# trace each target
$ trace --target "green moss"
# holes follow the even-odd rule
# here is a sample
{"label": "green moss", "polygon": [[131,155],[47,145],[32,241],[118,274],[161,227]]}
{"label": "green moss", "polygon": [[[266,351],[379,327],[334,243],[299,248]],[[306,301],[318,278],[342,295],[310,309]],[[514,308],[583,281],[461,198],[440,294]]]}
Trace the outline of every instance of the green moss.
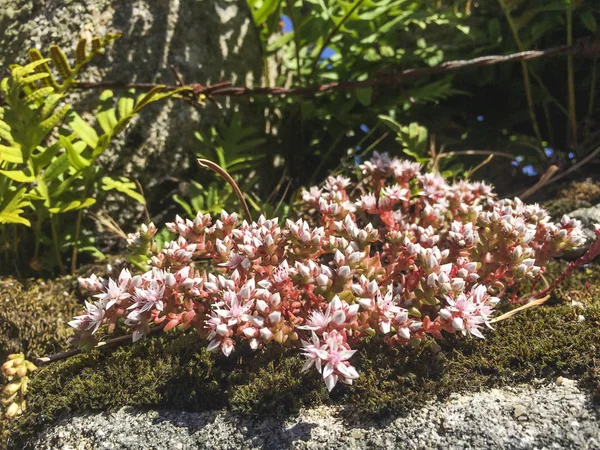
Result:
{"label": "green moss", "polygon": [[36,280],[28,280],[20,282],[13,278],[0,279],[0,360],[4,360],[9,353],[23,352],[30,358],[39,357],[62,350],[66,346],[66,341],[73,331],[66,323],[79,311],[78,300],[74,293],[76,286],[76,281],[70,277],[64,277],[52,281]]}
{"label": "green moss", "polygon": [[[338,386],[330,397],[315,370],[301,372],[302,359],[297,352],[273,346],[255,354],[242,345],[230,358],[206,352],[205,345],[194,333],[171,332],[134,344],[78,356],[49,366],[40,371],[31,382],[26,413],[11,425],[10,448],[23,448],[34,433],[67,411],[108,410],[128,405],[140,407],[160,407],[192,411],[227,407],[242,414],[283,414],[297,411],[300,407],[334,402],[348,405],[350,411],[371,415],[399,412],[433,398],[446,396],[453,392],[524,382],[539,378],[554,378],[560,375],[576,378],[600,395],[600,376],[597,346],[600,342],[600,299],[594,288],[586,288],[586,280],[599,287],[600,267],[595,265],[577,272],[557,293],[555,304],[534,308],[498,324],[495,331],[488,332],[485,340],[450,337],[440,342],[427,341],[418,348],[390,348],[378,341],[366,343],[353,358],[361,377],[351,386]],[[578,311],[565,301],[576,293],[586,308]],[[549,276],[554,277],[564,269],[565,263],[555,263],[549,266]],[[583,322],[578,321],[578,314],[586,316]]]}
{"label": "green moss", "polygon": [[556,219],[577,209],[590,207],[600,201],[600,182],[596,182],[591,180],[587,180],[582,182],[574,182],[561,189],[558,193],[551,190],[547,194],[551,200],[545,202],[544,206],[552,216]]}

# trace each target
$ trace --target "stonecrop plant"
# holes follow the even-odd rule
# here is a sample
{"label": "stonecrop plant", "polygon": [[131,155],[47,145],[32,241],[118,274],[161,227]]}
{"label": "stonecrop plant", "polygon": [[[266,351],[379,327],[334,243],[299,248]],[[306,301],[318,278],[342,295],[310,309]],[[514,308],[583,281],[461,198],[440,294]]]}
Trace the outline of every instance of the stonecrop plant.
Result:
{"label": "stonecrop plant", "polygon": [[[513,199],[498,199],[487,183],[464,181],[450,183],[436,173],[423,173],[420,164],[377,153],[360,167],[359,179],[354,182],[343,176],[329,177],[322,187],[313,187],[302,193],[302,218],[279,225],[278,220],[262,217],[250,223],[224,211],[217,220],[199,213],[194,220],[178,218],[166,226],[178,237],[160,250],[152,239],[157,230],[153,224],[145,225],[128,240],[133,253],[148,256],[148,271],[133,275],[126,267],[109,280],[93,276],[78,281],[94,295],[95,301],[86,302],[86,311],[69,323],[77,330],[73,343],[89,348],[96,343],[101,330],[111,334],[117,325],[131,329],[134,342],[149,333],[152,325],[172,329],[195,328],[210,350],[229,356],[238,345],[248,345],[255,351],[270,343],[298,348],[306,359],[304,369],[317,368],[330,391],[339,382],[350,384],[359,376],[351,361],[363,340],[377,335],[390,345],[405,345],[428,336],[442,340],[444,333],[483,338],[501,299],[514,304],[538,298],[542,291],[534,292],[548,261],[585,242],[579,222],[566,217],[554,224],[543,208]],[[526,282],[532,293],[516,299]]]}

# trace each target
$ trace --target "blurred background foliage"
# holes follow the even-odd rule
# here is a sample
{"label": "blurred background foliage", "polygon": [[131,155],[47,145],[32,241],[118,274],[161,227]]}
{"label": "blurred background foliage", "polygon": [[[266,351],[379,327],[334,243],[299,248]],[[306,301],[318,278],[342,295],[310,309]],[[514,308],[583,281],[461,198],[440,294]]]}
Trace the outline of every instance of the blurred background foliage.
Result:
{"label": "blurred background foliage", "polygon": [[[515,158],[497,157],[493,165],[483,169],[480,174],[504,187],[507,176],[541,174],[551,164],[567,167],[596,148],[600,141],[598,129],[597,58],[559,57],[454,71],[446,74],[423,77],[398,86],[378,86],[354,91],[329,93],[314,98],[289,98],[274,101],[271,97],[265,105],[274,128],[282,131],[275,138],[280,145],[274,147],[277,157],[284,159],[281,171],[287,171],[294,188],[306,180],[319,181],[342,161],[348,169],[364,157],[365,150],[376,143],[378,149],[398,153],[404,150],[408,157],[425,158],[443,152],[455,154],[465,149],[508,153]],[[261,31],[265,61],[274,55],[282,59],[276,74],[268,80],[272,85],[294,85],[325,84],[333,81],[360,81],[393,74],[408,68],[435,66],[448,61],[564,46],[585,37],[599,42],[598,23],[600,2],[571,0],[494,0],[494,1],[363,0],[248,0]],[[479,164],[485,157],[482,156],[445,158],[439,162],[454,172]],[[402,135],[395,123],[414,130],[416,126],[429,132],[423,143],[406,140],[408,129]],[[282,161],[272,155],[266,161]]]}
{"label": "blurred background foliage", "polygon": [[[561,56],[452,71],[423,77],[397,84],[331,92],[310,96],[254,96],[253,103],[257,115],[266,119],[265,129],[246,123],[237,115],[197,131],[196,157],[213,160],[230,173],[240,186],[255,218],[262,213],[284,219],[292,210],[299,188],[320,182],[330,173],[350,173],[376,149],[424,163],[448,176],[473,176],[491,181],[502,194],[516,195],[555,164],[564,172],[594,152],[600,144],[598,81],[598,57]],[[594,0],[271,0],[247,0],[261,37],[264,72],[263,87],[298,87],[344,81],[362,81],[395,75],[406,69],[433,67],[448,61],[558,47],[589,39],[596,47],[600,46],[600,2]],[[120,93],[118,101],[110,91],[102,94],[93,124],[67,110],[52,127],[45,127],[33,155],[47,154],[41,161],[47,165],[60,158],[62,171],[45,201],[39,187],[44,172],[35,161],[28,165],[12,154],[12,161],[0,158],[0,212],[3,207],[19,221],[0,220],[2,272],[49,273],[70,264],[73,272],[77,269],[77,248],[97,257],[110,246],[100,246],[93,216],[105,191],[116,191],[145,206],[142,187],[133,180],[109,177],[95,160],[110,141],[146,103],[137,93]],[[218,175],[193,167],[187,180],[178,180],[178,188],[167,195],[173,200],[170,209],[154,210],[156,202],[149,202],[140,221],[155,220],[159,226],[176,214],[193,217],[199,211],[216,215],[223,209],[240,212],[242,207],[230,187]],[[33,81],[24,87],[19,102],[30,102],[24,109],[49,113],[60,107],[56,95],[62,95],[80,69],[70,71],[55,49],[51,61],[67,85],[43,85],[53,89],[31,96]],[[132,224],[111,224],[116,236],[132,231]],[[588,174],[597,171],[593,158],[582,168]],[[165,94],[156,90],[147,100],[161,100]],[[5,97],[3,113],[5,122],[11,118]],[[78,189],[58,189],[66,180]],[[37,128],[45,118],[32,113]]]}

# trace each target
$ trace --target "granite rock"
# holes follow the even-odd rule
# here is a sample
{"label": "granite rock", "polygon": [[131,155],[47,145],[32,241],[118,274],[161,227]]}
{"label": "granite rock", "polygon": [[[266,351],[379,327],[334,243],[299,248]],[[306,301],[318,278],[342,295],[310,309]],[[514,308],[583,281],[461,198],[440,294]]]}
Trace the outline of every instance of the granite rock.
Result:
{"label": "granite rock", "polygon": [[32,445],[37,449],[205,449],[321,449],[380,449],[395,448],[418,449],[530,449],[535,448],[554,449],[600,449],[600,430],[599,411],[589,394],[580,390],[576,382],[562,378],[559,383],[522,385],[473,393],[455,394],[443,401],[432,401],[399,417],[390,417],[375,421],[353,416],[339,407],[324,406],[303,410],[296,416],[261,419],[237,416],[226,411],[191,413],[176,411],[146,411],[124,408],[112,413],[96,413],[66,417],[40,434]]}

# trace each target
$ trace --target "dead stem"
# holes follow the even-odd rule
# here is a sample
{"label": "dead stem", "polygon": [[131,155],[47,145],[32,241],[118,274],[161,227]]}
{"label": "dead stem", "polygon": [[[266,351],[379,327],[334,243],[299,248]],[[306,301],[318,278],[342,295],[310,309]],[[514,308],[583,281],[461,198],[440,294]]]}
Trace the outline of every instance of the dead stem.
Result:
{"label": "dead stem", "polygon": [[215,163],[209,160],[203,159],[197,159],[198,164],[203,168],[207,168],[214,171],[221,176],[230,184],[239,200],[243,209],[244,215],[249,224],[252,222],[251,214],[246,201],[243,194],[235,181],[225,170]]}

